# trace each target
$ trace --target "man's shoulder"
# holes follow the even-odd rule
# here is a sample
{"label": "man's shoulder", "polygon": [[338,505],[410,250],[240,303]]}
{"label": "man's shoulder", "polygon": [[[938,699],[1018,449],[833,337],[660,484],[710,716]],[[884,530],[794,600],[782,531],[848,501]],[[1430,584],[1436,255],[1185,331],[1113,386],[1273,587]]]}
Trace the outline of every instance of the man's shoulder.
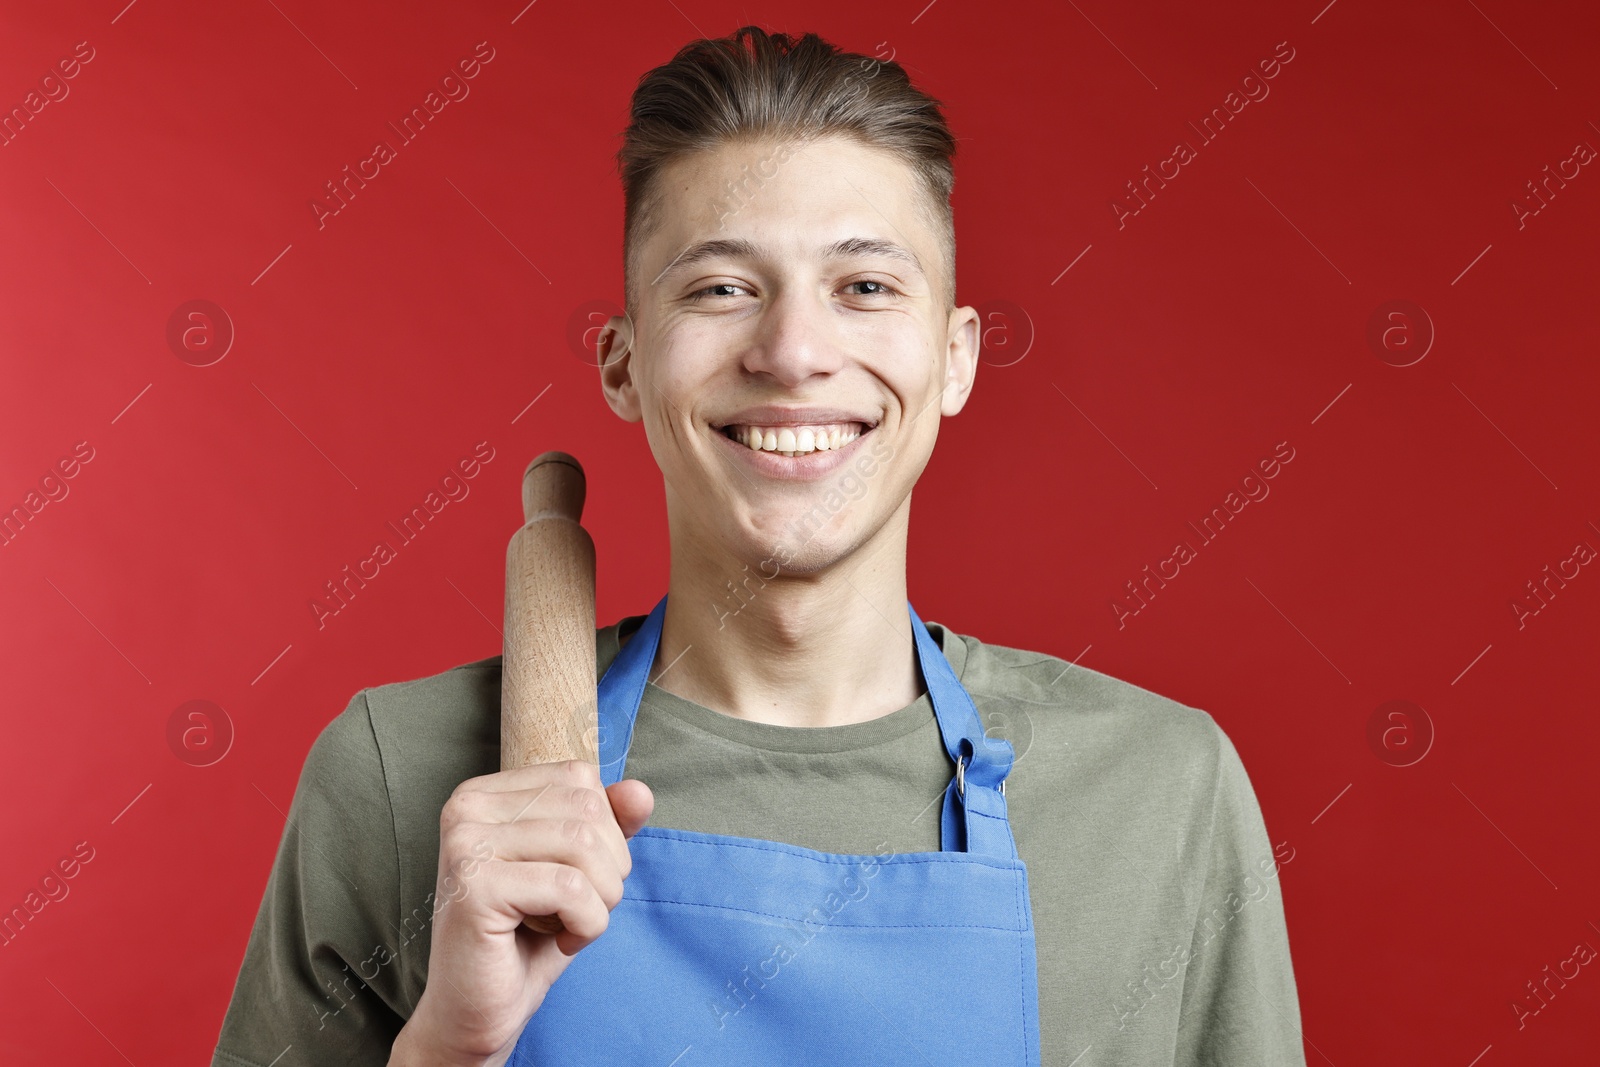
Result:
{"label": "man's shoulder", "polygon": [[[369,686],[359,694],[369,709],[371,728],[383,753],[385,776],[393,782],[402,777],[412,779],[404,783],[407,788],[416,787],[418,777],[427,779],[450,778],[452,787],[465,779],[499,770],[500,714],[503,655],[494,655],[459,664],[428,675]],[[642,620],[643,616],[625,616],[615,622],[596,627],[596,679],[618,652],[618,628]]]}
{"label": "man's shoulder", "polygon": [[1012,742],[1075,748],[1077,754],[1105,762],[1138,761],[1153,772],[1160,765],[1183,768],[1188,774],[1212,772],[1230,741],[1212,714],[1132,682],[1050,653],[988,642],[945,628],[958,646],[945,652],[955,663],[960,679],[974,699],[988,727],[999,726]]}
{"label": "man's shoulder", "polygon": [[302,777],[357,829],[353,848],[391,849],[403,901],[424,901],[432,889],[436,873],[440,811],[462,781],[499,771],[501,656],[495,656],[463,663],[425,676],[368,686],[356,692],[345,711],[331,720],[314,745]]}
{"label": "man's shoulder", "polygon": [[383,763],[385,779],[405,791],[448,795],[460,781],[499,770],[501,669],[502,657],[497,655],[460,664],[426,676],[370,686],[362,691]]}
{"label": "man's shoulder", "polygon": [[373,685],[362,690],[375,716],[404,720],[424,730],[455,728],[474,716],[450,713],[466,711],[477,712],[491,704],[497,713],[500,693],[502,656],[497,655],[459,664],[429,675]]}
{"label": "man's shoulder", "polygon": [[[345,748],[364,733],[377,741],[383,776],[399,803],[401,795],[421,797],[424,808],[436,809],[462,780],[499,771],[501,690],[503,657],[499,654],[462,663],[427,675],[368,686],[356,694],[346,712],[329,724],[318,746]],[[597,679],[618,651],[618,629],[644,617],[626,616],[596,629]]]}

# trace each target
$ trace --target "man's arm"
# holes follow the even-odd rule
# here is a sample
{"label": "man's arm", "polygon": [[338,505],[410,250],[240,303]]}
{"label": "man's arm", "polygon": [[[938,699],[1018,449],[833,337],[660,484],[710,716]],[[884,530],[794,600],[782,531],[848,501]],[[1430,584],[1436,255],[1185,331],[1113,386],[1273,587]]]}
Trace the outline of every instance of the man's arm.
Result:
{"label": "man's arm", "polygon": [[1174,1063],[1183,1067],[1219,1064],[1242,1067],[1304,1067],[1304,1058],[1296,983],[1293,973],[1278,868],[1293,858],[1293,850],[1285,845],[1274,852],[1249,778],[1233,744],[1219,728],[1220,745],[1212,812],[1209,860],[1186,965]]}
{"label": "man's arm", "polygon": [[410,1006],[403,989],[394,918],[399,915],[398,858],[390,803],[364,690],[321,732],[306,758],[212,1060],[213,1067],[289,1067],[300,1064],[384,1065]]}

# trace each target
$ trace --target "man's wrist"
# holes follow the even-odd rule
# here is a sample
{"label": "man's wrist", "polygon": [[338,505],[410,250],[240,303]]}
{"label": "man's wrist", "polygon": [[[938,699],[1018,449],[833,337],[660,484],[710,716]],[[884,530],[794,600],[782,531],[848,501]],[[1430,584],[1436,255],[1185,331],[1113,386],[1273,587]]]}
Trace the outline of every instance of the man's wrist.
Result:
{"label": "man's wrist", "polygon": [[514,1046],[489,1057],[473,1057],[445,1051],[432,1042],[427,1022],[420,1017],[420,1002],[418,1009],[405,1024],[392,1044],[387,1067],[503,1067],[510,1059]]}

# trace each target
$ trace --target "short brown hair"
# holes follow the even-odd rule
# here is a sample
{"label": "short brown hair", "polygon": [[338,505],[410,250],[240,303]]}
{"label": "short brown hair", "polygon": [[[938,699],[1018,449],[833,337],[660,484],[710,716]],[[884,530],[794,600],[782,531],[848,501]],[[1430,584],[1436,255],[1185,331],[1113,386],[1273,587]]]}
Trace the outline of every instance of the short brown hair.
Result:
{"label": "short brown hair", "polygon": [[945,289],[946,306],[953,306],[955,243],[952,206],[954,138],[935,99],[913,86],[899,63],[844,51],[811,32],[796,39],[782,33],[769,34],[758,26],[745,26],[724,38],[696,40],[682,47],[670,61],[644,74],[633,93],[629,124],[616,157],[624,191],[624,282],[629,315],[636,309],[633,253],[660,224],[661,198],[656,177],[665,165],[679,157],[741,141],[808,139],[836,134],[893,154],[910,166],[927,195],[927,217],[942,238],[946,276],[933,280]]}

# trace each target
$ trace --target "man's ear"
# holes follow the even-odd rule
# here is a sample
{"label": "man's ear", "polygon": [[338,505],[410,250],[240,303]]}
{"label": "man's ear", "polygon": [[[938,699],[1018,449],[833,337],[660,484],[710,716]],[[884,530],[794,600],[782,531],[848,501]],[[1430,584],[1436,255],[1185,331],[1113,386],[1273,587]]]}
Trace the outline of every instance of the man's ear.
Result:
{"label": "man's ear", "polygon": [[629,422],[637,422],[643,419],[638,387],[634,379],[632,360],[635,349],[635,332],[631,317],[626,314],[619,316],[611,316],[599,332],[596,342],[596,352],[603,392],[609,405],[618,416]]}
{"label": "man's ear", "polygon": [[954,416],[962,410],[973,386],[979,360],[981,339],[979,314],[972,306],[953,308],[948,321],[948,346],[946,356],[946,375],[941,402],[941,415]]}

